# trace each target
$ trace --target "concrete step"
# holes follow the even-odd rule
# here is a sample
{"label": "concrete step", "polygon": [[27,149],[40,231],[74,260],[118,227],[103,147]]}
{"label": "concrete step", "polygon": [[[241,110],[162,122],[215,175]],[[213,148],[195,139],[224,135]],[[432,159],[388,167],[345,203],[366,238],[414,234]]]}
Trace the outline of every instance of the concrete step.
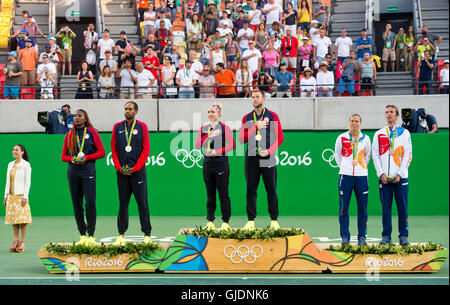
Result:
{"label": "concrete step", "polygon": [[426,10],[422,9],[422,18],[423,20],[427,19],[440,18],[447,18],[448,20],[448,15],[449,11],[447,10]]}
{"label": "concrete step", "polygon": [[[48,11],[47,13],[42,15],[34,14],[33,13],[33,17],[36,21],[39,26],[43,25],[44,24],[48,24],[49,19],[48,15]],[[21,12],[23,10],[16,10],[15,20],[15,24],[19,24],[22,25],[26,20],[22,17]]]}
{"label": "concrete step", "polygon": [[333,16],[333,22],[345,22],[347,21],[360,22],[365,20],[365,12],[357,12],[353,13],[349,13],[335,14]]}
{"label": "concrete step", "polygon": [[365,11],[366,9],[366,1],[336,1],[335,4],[335,11],[336,13],[343,12],[347,12],[347,13],[355,11]]}
{"label": "concrete step", "polygon": [[48,9],[49,11],[48,3],[42,2],[25,2],[19,1],[17,2],[16,3],[16,11],[20,14],[23,10],[27,10],[33,15],[48,15]]}
{"label": "concrete step", "polygon": [[[125,4],[129,5],[130,1],[126,0],[102,0],[103,5],[110,4]],[[133,5],[134,7],[134,2]]]}
{"label": "concrete step", "polygon": [[129,3],[110,3],[105,5],[103,5],[102,10],[105,17],[109,14],[122,14],[122,16],[126,16],[127,15],[131,16],[135,14],[136,13],[136,9],[134,7],[130,8],[128,4]]}
{"label": "concrete step", "polygon": [[120,35],[120,31],[124,31],[128,34],[138,34],[138,29],[136,25],[129,26],[119,25],[108,25],[107,23],[106,27],[110,32],[112,34],[116,34]]}
{"label": "concrete step", "polygon": [[128,25],[134,25],[136,24],[136,20],[135,16],[104,16],[104,20],[105,24],[118,24],[123,25],[121,24]]}
{"label": "concrete step", "polygon": [[401,95],[412,95],[414,94],[414,90],[413,88],[409,89],[399,88],[376,88],[376,95],[378,96]]}

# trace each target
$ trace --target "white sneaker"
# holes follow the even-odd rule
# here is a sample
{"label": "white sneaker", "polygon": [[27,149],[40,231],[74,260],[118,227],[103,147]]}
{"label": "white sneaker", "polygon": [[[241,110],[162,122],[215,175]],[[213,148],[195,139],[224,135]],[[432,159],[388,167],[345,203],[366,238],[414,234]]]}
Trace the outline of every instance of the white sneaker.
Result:
{"label": "white sneaker", "polygon": [[117,246],[125,245],[126,241],[123,235],[120,235],[113,244]]}
{"label": "white sneaker", "polygon": [[253,221],[248,221],[246,225],[243,228],[243,230],[255,230],[255,222]]}
{"label": "white sneaker", "polygon": [[225,222],[223,222],[219,230],[231,230],[229,224]]}
{"label": "white sneaker", "polygon": [[214,230],[215,228],[215,226],[213,222],[211,221],[207,223],[205,227],[206,229],[210,230]]}
{"label": "white sneaker", "polygon": [[276,220],[272,220],[270,224],[270,228],[274,230],[276,230],[280,229],[280,227],[277,221]]}

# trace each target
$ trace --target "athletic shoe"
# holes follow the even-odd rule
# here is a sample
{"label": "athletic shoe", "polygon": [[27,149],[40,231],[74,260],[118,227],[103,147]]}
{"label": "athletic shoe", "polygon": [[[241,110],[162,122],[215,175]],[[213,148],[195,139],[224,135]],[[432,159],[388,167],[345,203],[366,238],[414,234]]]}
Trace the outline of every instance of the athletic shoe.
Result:
{"label": "athletic shoe", "polygon": [[406,236],[399,236],[399,242],[401,246],[404,246],[409,245],[409,241],[408,243],[407,238]]}
{"label": "athletic shoe", "polygon": [[210,221],[206,224],[205,229],[212,230],[216,229],[215,228],[215,226],[213,222],[211,221]]}
{"label": "athletic shoe", "polygon": [[88,238],[84,235],[83,235],[81,236],[80,237],[80,241],[75,244],[77,245],[86,245],[87,243]]}
{"label": "athletic shoe", "polygon": [[391,237],[383,236],[382,241],[381,240],[380,245],[387,245],[392,243],[391,241]]}
{"label": "athletic shoe", "polygon": [[91,237],[88,237],[85,243],[85,244],[90,245],[98,245],[98,244],[93,236],[89,236]]}
{"label": "athletic shoe", "polygon": [[225,222],[223,222],[219,230],[231,230],[229,224]]}
{"label": "athletic shoe", "polygon": [[280,227],[277,221],[276,220],[272,220],[270,224],[270,228],[274,230],[276,230],[280,229]]}
{"label": "athletic shoe", "polygon": [[248,221],[246,225],[243,228],[243,230],[255,230],[255,225],[254,221]]}
{"label": "athletic shoe", "polygon": [[117,246],[125,245],[126,242],[124,236],[122,235],[120,235],[113,244]]}
{"label": "athletic shoe", "polygon": [[149,236],[145,236],[144,239],[144,243],[148,244],[151,243],[152,243],[151,237]]}
{"label": "athletic shoe", "polygon": [[341,245],[344,246],[351,244],[350,243],[349,239],[345,238],[342,238],[342,240]]}
{"label": "athletic shoe", "polygon": [[367,246],[366,239],[365,237],[362,237],[358,238],[358,245],[360,246],[362,245]]}

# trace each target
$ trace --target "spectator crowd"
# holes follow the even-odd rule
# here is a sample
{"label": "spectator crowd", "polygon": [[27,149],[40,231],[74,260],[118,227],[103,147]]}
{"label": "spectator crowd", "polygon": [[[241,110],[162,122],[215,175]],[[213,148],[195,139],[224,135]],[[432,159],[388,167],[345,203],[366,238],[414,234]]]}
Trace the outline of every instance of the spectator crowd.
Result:
{"label": "spectator crowd", "polygon": [[[129,40],[125,31],[121,31],[119,40],[113,41],[107,28],[100,37],[91,23],[84,32],[83,60],[79,66],[76,80],[78,84],[75,98],[211,98],[249,97],[252,88],[258,88],[264,91],[267,97],[326,97],[348,95],[372,95],[377,77],[377,67],[373,59],[374,45],[365,28],[361,29],[361,37],[349,37],[345,28],[340,29],[340,35],[334,42],[329,38],[330,25],[332,21],[330,1],[320,0],[312,6],[311,0],[189,0],[183,1],[167,0],[138,0],[136,4],[137,13],[142,25],[142,43],[140,48]],[[76,33],[68,26],[64,26],[52,37],[43,34],[29,12],[24,11],[25,23],[14,33],[15,47],[8,54],[8,60],[3,71],[5,78],[3,97],[19,98],[21,86],[40,86],[40,98],[54,99],[59,75],[72,74],[72,48]],[[417,71],[420,93],[430,92],[433,73],[437,67],[436,57],[442,37],[428,31],[425,25],[419,35],[415,34],[413,26],[393,32],[391,24],[387,24],[383,35],[382,71]],[[441,82],[439,93],[448,93],[448,60],[438,72],[438,78]],[[37,33],[48,40],[44,47],[37,46]],[[182,34],[184,38],[180,44],[178,25],[184,21]],[[95,82],[98,93],[92,88]]]}

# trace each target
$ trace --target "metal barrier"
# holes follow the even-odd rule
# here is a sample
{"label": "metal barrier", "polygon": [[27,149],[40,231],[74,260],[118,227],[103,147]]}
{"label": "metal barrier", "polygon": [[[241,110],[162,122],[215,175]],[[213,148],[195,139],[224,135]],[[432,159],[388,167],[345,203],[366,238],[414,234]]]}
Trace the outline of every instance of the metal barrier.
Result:
{"label": "metal barrier", "polygon": [[[140,96],[145,94],[146,99],[150,98],[160,100],[178,98],[221,98],[234,97],[238,98],[249,97],[252,90],[257,88],[266,93],[266,97],[324,97],[347,96],[371,96],[366,92],[371,89],[372,95],[376,95],[377,86],[376,79],[372,85],[372,89],[365,87],[368,84],[359,82],[342,84],[337,83],[331,84],[316,84],[310,85],[296,84],[290,85],[288,90],[279,91],[277,85],[271,84],[261,84],[225,86],[221,86],[213,85],[207,88],[197,85],[190,87],[194,90],[183,90],[178,85],[168,86],[161,86],[159,85],[147,87],[151,92],[140,93],[138,87],[100,87],[93,83],[88,86],[82,86],[78,85],[70,86],[66,85],[62,86],[58,85],[52,87],[30,86],[20,86],[20,94],[19,98],[26,99],[50,99],[53,94],[53,99],[61,99],[61,95],[74,94],[71,98],[102,99],[120,99],[141,98]],[[404,88],[413,88],[416,95],[427,94],[448,94],[448,85],[438,81],[422,82],[416,81],[414,84],[391,86],[392,90]],[[320,87],[326,87],[333,86],[331,96],[321,94]],[[224,88],[234,88],[234,94],[220,94]],[[0,86],[0,96],[3,98],[4,93],[9,90],[9,86]],[[339,89],[345,87],[342,93]],[[191,94],[184,94],[189,91]],[[447,89],[447,92],[441,89]]]}

